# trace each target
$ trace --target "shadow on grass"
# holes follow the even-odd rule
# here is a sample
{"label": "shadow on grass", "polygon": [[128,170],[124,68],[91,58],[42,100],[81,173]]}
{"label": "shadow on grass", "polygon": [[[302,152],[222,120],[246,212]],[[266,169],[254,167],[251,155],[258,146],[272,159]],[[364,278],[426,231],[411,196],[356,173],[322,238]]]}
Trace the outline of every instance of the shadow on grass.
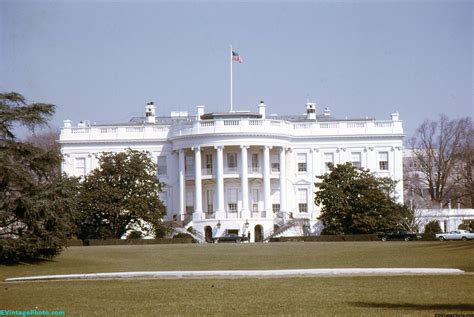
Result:
{"label": "shadow on grass", "polygon": [[404,309],[421,310],[419,311],[428,310],[451,311],[474,311],[474,304],[422,304],[400,303],[386,303],[364,302],[352,302],[348,304],[356,307],[365,308],[376,308],[389,309],[400,310]]}
{"label": "shadow on grass", "polygon": [[0,266],[6,266],[11,267],[25,265],[40,265],[46,263],[52,263],[57,262],[53,259],[39,258],[41,259],[24,260],[20,262],[12,263],[1,263]]}
{"label": "shadow on grass", "polygon": [[435,241],[426,244],[420,245],[414,247],[426,249],[430,248],[455,249],[461,249],[470,250],[474,251],[474,240],[470,240],[472,241],[442,241],[444,242]]}

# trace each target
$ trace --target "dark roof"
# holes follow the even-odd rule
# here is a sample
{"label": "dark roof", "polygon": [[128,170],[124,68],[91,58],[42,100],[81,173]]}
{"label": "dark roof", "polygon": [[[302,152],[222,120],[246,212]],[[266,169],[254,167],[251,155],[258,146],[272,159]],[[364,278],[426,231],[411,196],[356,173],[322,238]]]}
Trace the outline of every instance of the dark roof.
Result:
{"label": "dark roof", "polygon": [[246,118],[261,119],[263,115],[256,113],[254,113],[246,111],[241,111],[243,112],[235,112],[215,113],[211,113],[203,114],[201,117],[202,120],[215,119],[227,119],[242,118]]}
{"label": "dark roof", "polygon": [[271,119],[287,121],[292,122],[328,122],[351,121],[375,121],[375,119],[371,118],[349,118],[343,119],[335,118],[331,116],[319,115],[317,115],[316,120],[317,121],[313,120],[307,119],[306,115],[271,115],[266,117],[268,118],[266,119]]}
{"label": "dark roof", "polygon": [[[291,122],[328,122],[351,121],[375,121],[375,118],[350,118],[342,119],[331,117],[333,116],[317,115],[316,121],[307,119],[306,115],[267,115],[266,118],[268,119],[281,120]],[[257,113],[247,112],[227,112],[223,113],[207,113],[201,116],[201,119],[205,120],[220,119],[233,119],[240,118],[261,119],[261,115]],[[190,122],[195,121],[195,116],[187,116],[185,117],[155,117],[155,121],[154,125],[172,125],[181,122]],[[146,117],[132,117],[129,122],[123,123],[93,123],[92,126],[121,126],[142,125],[146,124]]]}

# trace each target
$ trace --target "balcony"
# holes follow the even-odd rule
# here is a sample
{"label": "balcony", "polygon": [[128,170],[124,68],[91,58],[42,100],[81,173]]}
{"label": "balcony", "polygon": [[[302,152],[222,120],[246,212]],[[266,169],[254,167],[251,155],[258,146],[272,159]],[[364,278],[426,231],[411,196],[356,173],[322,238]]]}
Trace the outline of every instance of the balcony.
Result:
{"label": "balcony", "polygon": [[259,167],[252,166],[254,167],[249,167],[248,170],[248,174],[261,174],[262,172],[261,168]]}
{"label": "balcony", "polygon": [[201,170],[202,176],[210,176],[214,175],[214,172],[212,168],[204,168]]}
{"label": "balcony", "polygon": [[225,167],[224,172],[224,174],[237,174],[239,173],[239,169],[236,167]]}
{"label": "balcony", "polygon": [[310,136],[343,135],[367,135],[390,134],[403,134],[401,121],[393,121],[389,120],[381,121],[375,121],[371,120],[363,121],[345,121],[323,122],[312,122],[296,123],[282,120],[241,118],[239,119],[219,119],[205,120],[190,122],[182,122],[172,127],[169,134],[170,138],[177,138],[190,135],[203,134],[222,134],[228,133],[249,134],[256,133],[266,135]]}
{"label": "balcony", "polygon": [[130,126],[95,126],[65,127],[61,128],[60,142],[75,141],[98,140],[153,140],[162,139],[167,140],[191,135],[208,134],[248,134],[271,135],[298,136],[356,135],[403,134],[402,123],[398,121],[385,120],[377,121],[370,120],[364,121],[306,122],[291,122],[282,120],[268,119],[234,118],[232,119],[215,119],[195,121],[182,121],[173,125],[152,125]]}
{"label": "balcony", "polygon": [[65,127],[61,128],[60,142],[68,141],[99,140],[131,140],[154,139],[167,139],[170,130],[170,126],[155,125],[155,126],[150,125],[148,126],[94,126],[72,127],[69,128]]}

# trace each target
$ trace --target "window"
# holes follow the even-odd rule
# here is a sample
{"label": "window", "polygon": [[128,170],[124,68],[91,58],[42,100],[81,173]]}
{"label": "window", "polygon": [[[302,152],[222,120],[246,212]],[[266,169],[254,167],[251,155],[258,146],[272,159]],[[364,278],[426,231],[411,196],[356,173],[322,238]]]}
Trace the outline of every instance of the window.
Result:
{"label": "window", "polygon": [[75,176],[78,177],[84,177],[86,173],[86,161],[84,157],[79,157],[81,158],[75,158],[75,166],[74,164],[75,172]]}
{"label": "window", "polygon": [[308,211],[307,208],[307,190],[305,189],[298,189],[298,197],[297,195],[298,201],[298,209],[300,213],[305,213]]}
{"label": "window", "polygon": [[165,156],[159,156],[157,160],[158,170],[158,175],[167,175],[167,157]]}
{"label": "window", "polygon": [[272,205],[272,209],[274,213],[276,213],[280,212],[280,191],[276,189],[273,189],[271,195]]}
{"label": "window", "polygon": [[252,211],[254,212],[258,212],[259,193],[259,189],[252,189]]}
{"label": "window", "polygon": [[187,175],[191,175],[194,174],[194,157],[192,156],[186,156],[185,159],[185,167],[186,173]]}
{"label": "window", "polygon": [[307,155],[304,153],[299,153],[301,154],[297,154],[297,160],[298,168],[298,172],[307,172]]}
{"label": "window", "polygon": [[325,172],[329,172],[329,164],[334,164],[334,153],[324,153],[324,170]]}
{"label": "window", "polygon": [[237,153],[227,153],[227,171],[230,172],[237,172]]}
{"label": "window", "polygon": [[164,214],[167,214],[168,195],[168,192],[166,191],[162,191],[162,194],[161,192],[160,197],[163,203],[164,210]]}
{"label": "window", "polygon": [[251,164],[252,169],[251,170],[252,173],[258,173],[259,171],[259,157],[257,153],[253,153],[252,155]]}
{"label": "window", "polygon": [[213,158],[212,154],[206,154],[206,171],[207,175],[212,175],[212,170],[213,166],[212,162]]}
{"label": "window", "polygon": [[228,212],[237,212],[237,209],[238,189],[234,189],[232,188],[227,190]]}
{"label": "window", "polygon": [[211,190],[207,190],[206,192],[207,210],[208,213],[213,213],[213,191]]}
{"label": "window", "polygon": [[280,212],[280,204],[272,204],[272,209],[274,213],[276,213]]}
{"label": "window", "polygon": [[388,160],[388,152],[379,152],[379,170],[383,170],[386,171],[389,169]]}
{"label": "window", "polygon": [[194,192],[191,190],[187,191],[186,192],[186,212],[187,214],[191,214],[193,212],[194,208]]}
{"label": "window", "polygon": [[277,155],[272,155],[271,158],[271,171],[275,173],[280,172],[280,167],[279,156]]}
{"label": "window", "polygon": [[351,161],[352,165],[356,168],[361,168],[361,153],[359,152],[352,152],[351,155]]}

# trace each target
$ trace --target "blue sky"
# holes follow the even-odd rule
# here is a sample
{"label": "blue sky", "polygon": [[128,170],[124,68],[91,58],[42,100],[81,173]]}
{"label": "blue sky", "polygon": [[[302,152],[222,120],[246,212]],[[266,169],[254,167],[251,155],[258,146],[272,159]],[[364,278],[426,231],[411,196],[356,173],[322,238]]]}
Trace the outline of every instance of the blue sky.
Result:
{"label": "blue sky", "polygon": [[30,1],[0,0],[0,91],[18,91],[31,101],[49,102],[58,106],[51,125],[58,128],[64,119],[104,122],[125,122],[133,115],[142,115],[147,101],[154,100],[160,115],[167,114],[172,110],[188,110],[193,113],[197,104],[206,104],[206,111],[229,111],[229,43],[243,57],[243,64],[234,63],[234,108],[238,110],[255,110],[259,101],[264,100],[270,113],[287,114],[302,114],[307,97],[318,104],[318,113],[327,105],[336,117],[374,117],[378,119],[389,119],[390,112],[399,111],[407,136],[411,135],[425,118],[436,119],[439,113],[445,113],[452,117],[473,116],[473,63],[474,1],[256,1]]}

